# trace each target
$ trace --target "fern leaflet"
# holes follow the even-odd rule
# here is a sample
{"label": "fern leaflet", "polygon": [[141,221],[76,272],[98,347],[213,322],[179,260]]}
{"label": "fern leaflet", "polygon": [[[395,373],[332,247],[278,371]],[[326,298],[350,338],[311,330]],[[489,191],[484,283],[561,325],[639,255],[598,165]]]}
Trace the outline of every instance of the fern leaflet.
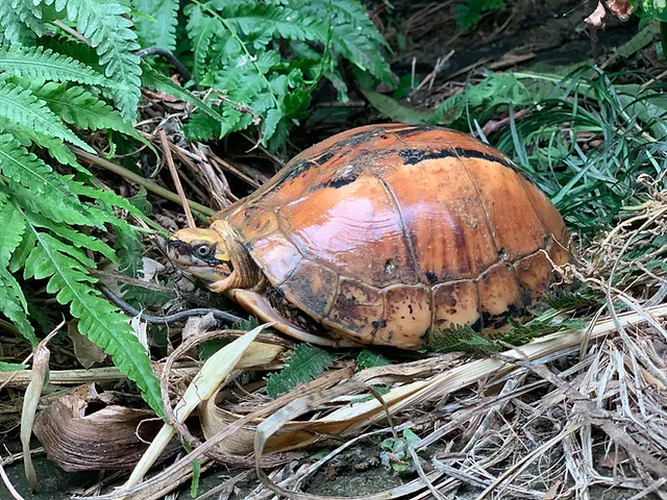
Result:
{"label": "fern leaflet", "polygon": [[11,43],[17,43],[28,44],[34,41],[35,35],[43,36],[43,28],[41,20],[41,10],[29,1],[19,0],[6,0],[0,3],[0,26],[5,40]]}
{"label": "fern leaflet", "polygon": [[136,28],[142,41],[142,47],[154,46],[174,51],[176,47],[176,26],[178,21],[178,17],[177,13],[179,4],[178,0],[132,0],[135,9],[155,19],[155,22],[150,21],[143,18],[135,17]]}
{"label": "fern leaflet", "polygon": [[70,142],[89,152],[94,153],[93,149],[80,139],[61,122],[57,116],[46,107],[44,102],[36,98],[28,89],[22,88],[12,83],[0,81],[0,116],[22,127],[48,136],[50,135]]}
{"label": "fern leaflet", "polygon": [[93,85],[107,86],[111,83],[97,72],[84,64],[65,55],[55,53],[51,50],[38,47],[23,47],[19,45],[7,48],[0,48],[0,70],[6,75],[21,76],[29,78],[35,83],[51,80],[62,82],[71,81]]}
{"label": "fern leaflet", "polygon": [[130,29],[132,22],[125,17],[131,9],[110,0],[69,0],[65,2],[61,0],[35,0],[50,5],[55,2],[56,10],[60,11],[66,7],[68,19],[76,23],[77,30],[89,39],[91,46],[95,48],[101,65],[105,66],[105,75],[119,85],[113,92],[114,100],[124,119],[132,121],[136,119],[140,93],[141,74],[140,59],[134,52],[140,47],[136,42],[136,33]]}
{"label": "fern leaflet", "polygon": [[24,213],[29,228],[38,242],[25,261],[24,278],[48,279],[46,291],[55,295],[60,304],[69,304],[71,314],[80,320],[78,327],[80,331],[110,355],[118,368],[125,373],[141,389],[143,397],[158,415],[163,415],[159,383],[151,367],[148,354],[135,335],[127,321],[127,317],[121,313],[95,291],[91,286],[96,280],[87,273],[87,268],[95,267],[93,262],[80,250],[66,244],[47,233],[39,231],[30,214]]}
{"label": "fern leaflet", "polygon": [[286,367],[278,373],[269,374],[266,378],[266,390],[269,396],[274,399],[281,394],[288,392],[298,385],[307,382],[321,374],[333,364],[334,356],[330,353],[322,349],[304,344],[298,344],[286,363]]}

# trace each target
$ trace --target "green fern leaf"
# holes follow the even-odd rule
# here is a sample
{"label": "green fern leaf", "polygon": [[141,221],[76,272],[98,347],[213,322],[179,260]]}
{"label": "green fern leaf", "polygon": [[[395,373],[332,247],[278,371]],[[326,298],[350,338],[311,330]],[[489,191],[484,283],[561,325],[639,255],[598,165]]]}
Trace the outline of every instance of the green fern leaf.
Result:
{"label": "green fern leaf", "polygon": [[124,120],[120,113],[103,101],[81,87],[75,86],[71,87],[51,82],[37,88],[33,88],[33,93],[47,104],[47,106],[65,122],[83,128],[91,130],[109,129],[118,131],[141,140],[141,136],[128,122]]}
{"label": "green fern leaf", "polygon": [[163,415],[159,383],[151,367],[148,354],[132,331],[125,316],[104,299],[91,285],[96,280],[89,275],[86,268],[94,266],[94,262],[87,258],[83,252],[62,242],[46,233],[38,231],[37,227],[27,214],[28,224],[38,243],[26,260],[24,272],[25,278],[48,279],[47,292],[55,295],[60,304],[69,304],[71,314],[79,320],[79,330],[112,357],[115,365],[141,388],[143,397],[158,415]]}
{"label": "green fern leaf", "polygon": [[136,27],[144,47],[154,46],[166,49],[172,51],[176,50],[176,27],[178,20],[178,8],[179,4],[178,0],[132,0],[135,9],[153,18],[157,22],[153,22],[139,17],[135,17]]}
{"label": "green fern leaf", "polygon": [[19,245],[13,253],[9,264],[8,268],[11,273],[15,273],[24,267],[26,260],[36,243],[36,240],[32,232],[26,231]]}
{"label": "green fern leaf", "polygon": [[49,6],[55,1],[58,12],[66,6],[68,19],[76,23],[77,30],[89,39],[91,46],[95,48],[101,65],[105,66],[105,75],[119,85],[113,92],[114,100],[123,117],[132,122],[136,119],[140,93],[141,76],[140,59],[134,52],[140,48],[136,41],[136,33],[131,30],[132,22],[124,16],[129,13],[130,9],[111,0],[52,0],[41,0]]}
{"label": "green fern leaf", "polygon": [[0,372],[22,371],[28,369],[28,365],[15,363],[11,363],[0,361]]}
{"label": "green fern leaf", "polygon": [[0,231],[0,268],[7,267],[14,252],[21,243],[26,227],[24,219],[11,203],[9,203],[5,195],[0,192],[0,227],[2,227],[2,231]]}
{"label": "green fern leaf", "polygon": [[228,29],[232,29],[235,33],[249,36],[261,34],[267,37],[280,37],[284,39],[304,41],[309,40],[324,43],[326,39],[326,27],[318,19],[306,16],[297,11],[281,6],[256,4],[250,8],[246,5],[224,6],[219,15],[225,20],[223,22]]}
{"label": "green fern leaf", "polygon": [[0,311],[13,322],[21,334],[33,347],[39,343],[34,330],[28,319],[28,307],[22,290],[19,284],[16,280],[4,267],[0,267]]}
{"label": "green fern leaf", "polygon": [[69,57],[41,47],[23,47],[19,45],[10,47],[4,49],[0,48],[0,70],[6,75],[20,76],[30,78],[35,83],[51,80],[62,82],[69,81],[93,85],[109,86],[110,82],[99,73],[86,65]]}
{"label": "green fern leaf", "polygon": [[332,365],[335,358],[332,354],[322,349],[304,344],[299,344],[287,361],[285,367],[278,373],[272,373],[266,377],[266,390],[268,395],[273,399],[284,393],[288,392],[298,385],[307,382],[323,373],[328,368]]}
{"label": "green fern leaf", "polygon": [[25,201],[27,207],[31,207],[34,212],[40,213],[54,221],[78,225],[93,225],[88,211],[76,199],[67,185],[48,165],[24,148],[11,135],[0,135],[0,173],[23,187],[16,190],[26,190]]}
{"label": "green fern leaf", "polygon": [[209,54],[212,39],[223,30],[222,24],[219,19],[205,15],[202,8],[199,5],[191,4],[183,11],[188,17],[188,22],[186,27],[191,43],[194,61],[194,68],[193,75],[196,81],[201,81],[206,71],[206,60]]}
{"label": "green fern leaf", "polygon": [[36,98],[28,89],[24,89],[12,83],[0,81],[0,118],[4,118],[25,128],[48,136],[50,135],[70,142],[89,152],[94,153],[93,149],[80,139],[63,124],[56,115],[47,108],[44,102]]}
{"label": "green fern leaf", "polygon": [[43,36],[43,25],[41,19],[41,10],[29,1],[19,0],[5,0],[0,3],[0,23],[1,31],[5,40],[10,43],[19,43],[28,44],[34,41],[35,35]]}

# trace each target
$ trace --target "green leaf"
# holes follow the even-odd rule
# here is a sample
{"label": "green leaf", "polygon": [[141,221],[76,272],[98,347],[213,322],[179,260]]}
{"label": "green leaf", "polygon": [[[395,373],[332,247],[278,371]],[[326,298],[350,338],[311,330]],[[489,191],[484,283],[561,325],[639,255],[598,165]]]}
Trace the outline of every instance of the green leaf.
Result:
{"label": "green leaf", "polygon": [[103,298],[99,294],[91,285],[96,280],[87,273],[87,267],[93,267],[94,263],[79,250],[60,241],[46,233],[38,231],[38,227],[28,219],[30,229],[36,238],[37,246],[33,249],[25,263],[24,278],[48,279],[46,291],[55,295],[60,304],[69,304],[71,314],[80,320],[79,331],[109,354],[118,368],[141,389],[143,397],[159,416],[163,415],[159,383],[151,367],[149,356],[133,332],[128,322],[128,318]]}
{"label": "green leaf", "polygon": [[0,268],[4,268],[8,266],[12,255],[23,239],[23,235],[25,231],[26,227],[25,221],[22,216],[16,209],[13,204],[8,202],[6,197],[0,191],[0,226],[2,229],[0,232]]}
{"label": "green leaf", "polygon": [[641,8],[645,16],[654,19],[658,20],[662,22],[667,22],[667,4],[662,0],[640,0]]}
{"label": "green leaf", "polygon": [[43,24],[41,20],[41,10],[29,1],[17,0],[3,0],[0,5],[0,31],[3,35],[5,40],[13,44],[21,43],[27,45],[34,42],[35,35],[43,36]]}
{"label": "green leaf", "polygon": [[77,30],[85,36],[96,50],[101,65],[105,66],[105,75],[118,84],[113,92],[114,100],[124,118],[133,122],[136,118],[140,94],[141,76],[140,59],[134,52],[140,48],[136,41],[136,33],[131,30],[132,21],[125,17],[129,12],[130,8],[110,0],[40,0],[34,0],[35,3],[43,3],[50,5],[55,2],[56,10],[60,11],[66,7],[68,20],[76,23]]}
{"label": "green leaf", "polygon": [[334,356],[330,353],[322,349],[304,344],[299,344],[286,362],[286,366],[278,373],[272,373],[266,377],[266,390],[268,395],[274,399],[281,394],[289,392],[299,384],[307,382],[321,374],[333,364]]}
{"label": "green leaf", "polygon": [[28,307],[21,287],[14,277],[5,268],[0,265],[0,311],[13,322],[21,334],[32,346],[36,346],[39,342],[36,336],[33,328],[28,319]]}
{"label": "green leaf", "polygon": [[5,372],[20,371],[27,370],[29,365],[14,363],[10,363],[2,361],[0,361],[0,372]]}
{"label": "green leaf", "polygon": [[359,354],[356,360],[357,370],[362,371],[370,368],[388,365],[392,363],[386,358],[378,353],[368,349],[363,349]]}
{"label": "green leaf", "polygon": [[431,123],[433,119],[433,113],[429,111],[424,111],[401,105],[397,101],[392,98],[362,87],[361,89],[364,95],[368,100],[371,105],[394,121],[401,123],[418,124],[424,124]]}
{"label": "green leaf", "polygon": [[20,45],[0,49],[0,71],[9,76],[20,76],[30,78],[34,83],[52,80],[60,82],[71,81],[92,85],[107,86],[111,83],[102,75],[88,66],[65,55],[55,53],[51,49],[39,47],[24,47]]}
{"label": "green leaf", "polygon": [[158,73],[154,69],[146,68],[143,76],[144,84],[148,87],[157,91],[166,93],[183,100],[194,106],[196,106],[209,116],[223,124],[229,125],[227,121],[221,114],[216,111],[207,103],[196,96],[191,92],[175,84],[172,80],[165,76]]}
{"label": "green leaf", "polygon": [[178,0],[132,0],[135,9],[153,18],[156,21],[152,22],[142,17],[135,16],[134,19],[139,36],[143,41],[142,46],[147,47],[153,46],[162,48],[173,52],[176,48],[176,28],[178,21],[178,10],[179,4]]}
{"label": "green leaf", "polygon": [[89,152],[94,153],[93,149],[71,132],[47,106],[42,100],[38,99],[27,89],[19,87],[14,84],[0,81],[0,116],[25,128],[49,136],[53,136],[70,142]]}

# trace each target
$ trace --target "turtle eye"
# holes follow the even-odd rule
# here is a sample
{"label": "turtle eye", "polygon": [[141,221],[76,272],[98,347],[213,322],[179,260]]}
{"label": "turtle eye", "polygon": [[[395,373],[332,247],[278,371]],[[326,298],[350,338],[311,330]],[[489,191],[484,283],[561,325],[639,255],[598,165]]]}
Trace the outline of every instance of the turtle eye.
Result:
{"label": "turtle eye", "polygon": [[199,258],[206,258],[210,256],[213,250],[213,247],[209,245],[205,244],[202,244],[195,247],[194,250],[195,255]]}

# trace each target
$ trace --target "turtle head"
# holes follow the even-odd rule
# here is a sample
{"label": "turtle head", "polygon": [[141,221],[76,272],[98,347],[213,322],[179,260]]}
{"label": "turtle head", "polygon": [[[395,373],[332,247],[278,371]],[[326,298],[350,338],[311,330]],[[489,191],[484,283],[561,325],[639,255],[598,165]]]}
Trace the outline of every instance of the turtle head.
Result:
{"label": "turtle head", "polygon": [[184,271],[203,280],[212,291],[221,292],[234,288],[247,288],[255,285],[261,277],[258,269],[250,257],[238,235],[232,230],[227,222],[222,220],[217,220],[212,223],[210,228],[185,228],[174,233],[169,239],[167,246],[168,258]]}
{"label": "turtle head", "polygon": [[217,282],[230,276],[234,269],[224,238],[219,232],[211,228],[186,228],[178,231],[171,236],[167,244],[167,252],[170,260],[183,270],[201,279],[207,283]]}

